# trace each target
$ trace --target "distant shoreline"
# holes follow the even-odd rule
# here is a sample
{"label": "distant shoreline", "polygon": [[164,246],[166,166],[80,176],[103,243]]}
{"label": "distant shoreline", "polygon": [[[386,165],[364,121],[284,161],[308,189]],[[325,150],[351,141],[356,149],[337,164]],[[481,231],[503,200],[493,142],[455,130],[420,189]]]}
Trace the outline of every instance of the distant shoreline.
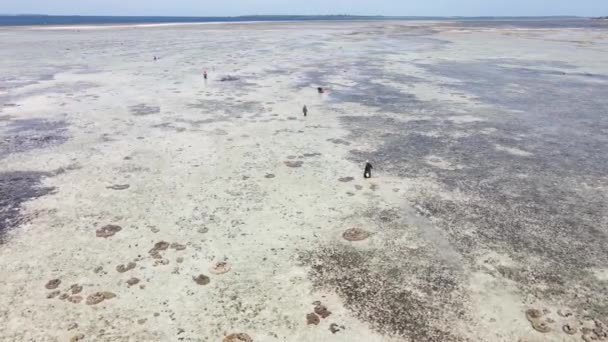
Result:
{"label": "distant shoreline", "polygon": [[422,16],[418,17],[408,16],[361,16],[339,15],[323,15],[319,16],[309,15],[267,15],[259,15],[228,17],[179,17],[157,16],[63,16],[41,15],[0,15],[0,27],[15,26],[38,26],[42,27],[71,26],[75,27],[82,26],[105,26],[109,25],[132,26],[152,25],[167,24],[165,25],[212,23],[232,23],[265,22],[318,21],[436,21],[498,21],[515,20],[519,21],[544,20],[589,19],[584,17],[566,16],[540,17],[442,17]]}

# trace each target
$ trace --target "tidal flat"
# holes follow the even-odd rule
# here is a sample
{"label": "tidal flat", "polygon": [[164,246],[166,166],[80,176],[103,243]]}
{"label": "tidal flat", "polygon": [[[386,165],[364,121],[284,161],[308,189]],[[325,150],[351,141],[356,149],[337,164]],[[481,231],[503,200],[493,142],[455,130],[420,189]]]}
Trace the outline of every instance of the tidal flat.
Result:
{"label": "tidal flat", "polygon": [[[174,25],[0,28],[0,327],[0,341],[417,341],[608,341],[608,21],[576,20],[448,22],[398,21],[180,24]],[[362,178],[366,160],[373,164],[372,179]]]}

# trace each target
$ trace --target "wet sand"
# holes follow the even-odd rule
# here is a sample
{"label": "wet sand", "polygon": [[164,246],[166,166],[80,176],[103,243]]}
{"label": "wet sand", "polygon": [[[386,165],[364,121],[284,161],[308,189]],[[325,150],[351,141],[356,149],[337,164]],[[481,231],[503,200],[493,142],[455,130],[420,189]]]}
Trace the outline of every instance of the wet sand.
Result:
{"label": "wet sand", "polygon": [[[0,341],[265,341],[579,341],[606,338],[608,313],[608,95],[608,25],[510,25],[416,22],[320,22],[312,23],[266,23],[51,29],[0,28],[0,321]],[[372,179],[362,179],[366,159],[374,165]]]}

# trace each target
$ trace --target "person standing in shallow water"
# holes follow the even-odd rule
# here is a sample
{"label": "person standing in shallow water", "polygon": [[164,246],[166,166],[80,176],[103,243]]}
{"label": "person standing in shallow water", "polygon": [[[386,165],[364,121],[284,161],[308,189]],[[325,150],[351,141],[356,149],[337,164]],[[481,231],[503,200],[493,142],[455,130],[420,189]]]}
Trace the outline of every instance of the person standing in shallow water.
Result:
{"label": "person standing in shallow water", "polygon": [[208,76],[207,71],[204,71],[203,75],[205,80],[209,79],[208,78]]}
{"label": "person standing in shallow water", "polygon": [[306,104],[305,106],[304,104],[302,111],[303,111],[303,114],[306,118],[308,111]]}
{"label": "person standing in shallow water", "polygon": [[373,167],[369,161],[366,161],[366,163],[364,173],[364,178],[371,178],[371,171]]}

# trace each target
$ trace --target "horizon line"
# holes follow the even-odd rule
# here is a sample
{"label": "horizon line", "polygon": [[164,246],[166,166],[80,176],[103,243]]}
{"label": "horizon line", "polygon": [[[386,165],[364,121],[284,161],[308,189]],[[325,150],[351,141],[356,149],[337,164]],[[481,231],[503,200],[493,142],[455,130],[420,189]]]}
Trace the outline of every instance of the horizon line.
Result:
{"label": "horizon line", "polygon": [[571,15],[567,14],[555,15],[508,15],[504,16],[498,15],[487,15],[471,16],[455,15],[451,16],[441,15],[377,15],[331,14],[256,14],[234,15],[195,16],[187,15],[131,15],[83,14],[52,14],[18,13],[14,14],[6,13],[0,13],[0,16],[25,16],[72,17],[144,17],[167,18],[231,18],[254,17],[365,17],[388,18],[552,18],[561,17],[584,18],[592,18],[589,16]]}

